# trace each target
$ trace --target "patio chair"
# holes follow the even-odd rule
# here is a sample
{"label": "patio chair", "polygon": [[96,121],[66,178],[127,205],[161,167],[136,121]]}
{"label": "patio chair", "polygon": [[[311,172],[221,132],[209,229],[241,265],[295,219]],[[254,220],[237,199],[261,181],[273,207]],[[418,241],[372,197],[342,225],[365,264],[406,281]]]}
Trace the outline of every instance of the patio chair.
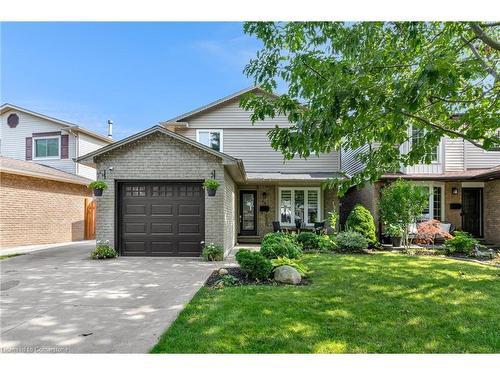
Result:
{"label": "patio chair", "polygon": [[325,221],[321,221],[323,222],[315,222],[314,225],[314,229],[313,229],[316,234],[321,234],[325,232],[326,230],[325,225]]}
{"label": "patio chair", "polygon": [[273,228],[273,232],[282,232],[281,226],[279,221],[274,221],[272,222]]}

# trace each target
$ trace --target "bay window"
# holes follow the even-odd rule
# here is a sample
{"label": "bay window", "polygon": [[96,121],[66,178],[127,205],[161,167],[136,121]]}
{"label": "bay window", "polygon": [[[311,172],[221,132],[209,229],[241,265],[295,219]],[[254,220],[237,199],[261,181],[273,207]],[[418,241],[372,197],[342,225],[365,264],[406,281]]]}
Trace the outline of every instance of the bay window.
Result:
{"label": "bay window", "polygon": [[307,225],[311,225],[320,220],[321,213],[320,208],[320,188],[279,188],[279,202],[280,206],[279,213],[279,220],[281,225],[285,225],[294,226],[297,220]]}
{"label": "bay window", "polygon": [[196,141],[217,151],[223,152],[223,134],[222,130],[204,130],[198,129],[196,134],[197,138]]}

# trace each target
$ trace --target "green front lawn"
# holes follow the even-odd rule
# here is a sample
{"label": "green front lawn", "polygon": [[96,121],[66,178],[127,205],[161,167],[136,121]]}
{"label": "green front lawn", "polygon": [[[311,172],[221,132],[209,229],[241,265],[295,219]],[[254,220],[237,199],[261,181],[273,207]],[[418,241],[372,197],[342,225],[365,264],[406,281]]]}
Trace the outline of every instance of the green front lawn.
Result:
{"label": "green front lawn", "polygon": [[311,286],[246,286],[217,289],[202,288],[152,350],[153,353],[425,353],[500,352],[500,269],[467,262],[429,257],[414,257],[398,254],[381,253],[374,255],[347,255],[309,254],[304,256],[304,261],[314,272]]}

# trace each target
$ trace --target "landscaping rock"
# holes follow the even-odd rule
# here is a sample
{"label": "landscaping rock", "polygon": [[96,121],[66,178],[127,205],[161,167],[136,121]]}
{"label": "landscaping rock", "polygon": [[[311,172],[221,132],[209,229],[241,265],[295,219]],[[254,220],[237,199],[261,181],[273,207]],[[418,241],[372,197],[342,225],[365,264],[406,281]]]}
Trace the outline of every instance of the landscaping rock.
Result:
{"label": "landscaping rock", "polygon": [[284,266],[277,267],[274,272],[274,277],[275,281],[283,283],[292,284],[296,285],[301,283],[301,277],[299,273],[296,269],[292,267],[287,265],[282,265]]}
{"label": "landscaping rock", "polygon": [[220,268],[218,272],[220,276],[223,276],[228,274],[229,273],[227,269],[223,268]]}

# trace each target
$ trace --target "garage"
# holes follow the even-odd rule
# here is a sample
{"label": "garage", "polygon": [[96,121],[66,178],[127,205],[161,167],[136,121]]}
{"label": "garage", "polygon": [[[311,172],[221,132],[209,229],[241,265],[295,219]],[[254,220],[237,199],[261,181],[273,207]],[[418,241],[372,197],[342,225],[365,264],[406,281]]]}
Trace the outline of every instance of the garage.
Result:
{"label": "garage", "polygon": [[205,196],[201,181],[123,181],[118,183],[117,193],[118,197],[118,247],[122,256],[180,256],[191,257],[200,256],[205,238]]}

